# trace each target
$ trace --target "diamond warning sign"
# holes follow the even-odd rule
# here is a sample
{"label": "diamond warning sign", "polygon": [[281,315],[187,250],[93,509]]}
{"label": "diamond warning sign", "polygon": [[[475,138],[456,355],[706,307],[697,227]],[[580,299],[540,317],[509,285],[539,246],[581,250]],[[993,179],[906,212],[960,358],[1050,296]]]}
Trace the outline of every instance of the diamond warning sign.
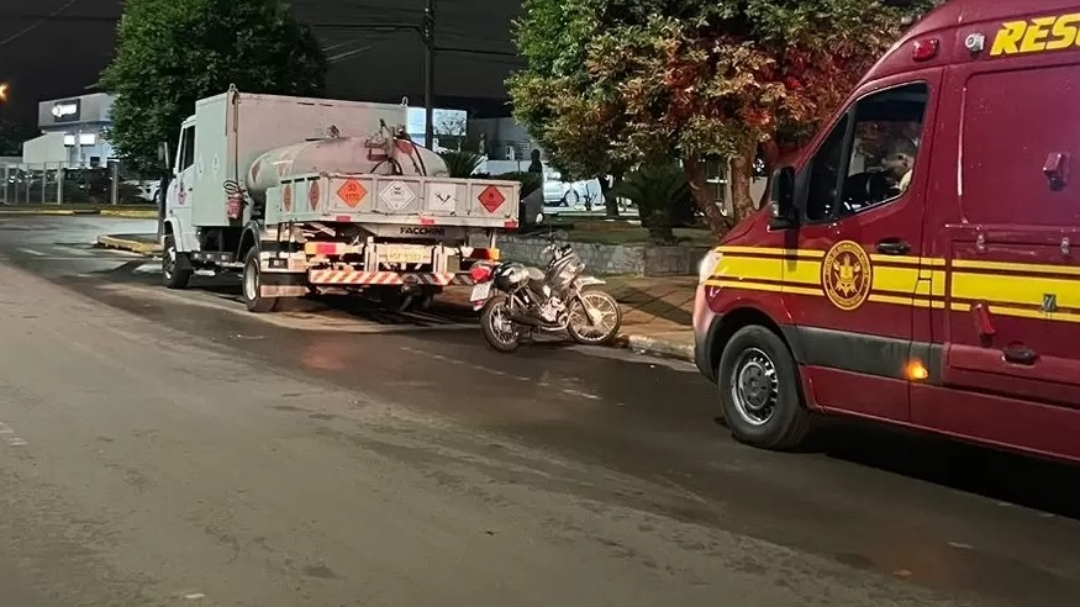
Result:
{"label": "diamond warning sign", "polygon": [[506,199],[499,189],[495,185],[490,185],[482,191],[477,198],[481,205],[490,213],[494,213],[505,203]]}
{"label": "diamond warning sign", "polygon": [[293,203],[293,185],[291,184],[286,185],[282,196],[282,200],[283,208],[285,212],[291,212]]}
{"label": "diamond warning sign", "polygon": [[367,191],[361,183],[354,179],[348,179],[339,189],[337,193],[338,197],[347,205],[351,208],[354,208],[360,204],[367,195]]}

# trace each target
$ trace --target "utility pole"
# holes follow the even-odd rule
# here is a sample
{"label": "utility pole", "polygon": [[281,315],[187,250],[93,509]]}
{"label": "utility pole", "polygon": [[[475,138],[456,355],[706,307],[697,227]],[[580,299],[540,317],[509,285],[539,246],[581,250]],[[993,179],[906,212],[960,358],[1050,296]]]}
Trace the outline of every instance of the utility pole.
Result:
{"label": "utility pole", "polygon": [[425,46],[424,89],[425,105],[425,146],[431,149],[434,144],[434,127],[433,123],[434,109],[434,73],[435,51],[435,0],[428,0],[425,8],[421,33]]}

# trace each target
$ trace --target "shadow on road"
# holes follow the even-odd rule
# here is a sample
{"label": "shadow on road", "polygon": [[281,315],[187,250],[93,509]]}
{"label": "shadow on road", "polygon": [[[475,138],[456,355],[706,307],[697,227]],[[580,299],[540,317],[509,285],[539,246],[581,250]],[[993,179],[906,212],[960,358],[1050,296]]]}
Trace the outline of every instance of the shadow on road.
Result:
{"label": "shadow on road", "polygon": [[825,429],[819,438],[820,452],[827,456],[997,500],[1038,510],[1069,518],[1080,520],[1080,500],[1075,488],[1080,486],[1080,467],[995,450],[942,438],[858,422],[845,421]]}

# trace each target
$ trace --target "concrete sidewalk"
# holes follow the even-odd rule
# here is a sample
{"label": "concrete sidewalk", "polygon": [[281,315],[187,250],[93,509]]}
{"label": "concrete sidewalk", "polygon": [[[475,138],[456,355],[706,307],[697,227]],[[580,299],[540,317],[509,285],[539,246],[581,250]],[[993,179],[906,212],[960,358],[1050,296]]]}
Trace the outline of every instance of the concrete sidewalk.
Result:
{"label": "concrete sidewalk", "polygon": [[[652,355],[689,361],[693,360],[694,339],[691,326],[695,293],[697,282],[696,277],[608,277],[605,288],[623,307],[623,323],[619,344],[635,351]],[[145,255],[159,255],[162,249],[154,234],[116,234],[98,236],[98,246],[129,251]],[[470,287],[452,287],[447,289],[440,298],[444,303],[471,308],[469,293]]]}

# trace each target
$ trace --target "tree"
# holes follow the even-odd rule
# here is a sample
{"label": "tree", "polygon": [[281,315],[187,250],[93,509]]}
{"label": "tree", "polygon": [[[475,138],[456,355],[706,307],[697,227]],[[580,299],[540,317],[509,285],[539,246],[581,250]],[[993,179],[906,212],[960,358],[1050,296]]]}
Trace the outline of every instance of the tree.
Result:
{"label": "tree", "polygon": [[735,221],[757,209],[749,190],[759,147],[768,162],[775,161],[782,147],[799,146],[902,30],[905,15],[926,9],[927,0],[897,7],[866,0],[562,0],[525,0],[525,17],[517,24],[516,41],[529,67],[510,78],[510,92],[518,118],[558,162],[578,166],[635,166],[676,158],[681,162],[698,206],[717,235],[732,223],[722,215],[707,190],[704,163],[709,156],[729,159]]}
{"label": "tree", "polygon": [[176,142],[181,121],[193,113],[196,100],[225,92],[232,83],[245,92],[318,96],[324,88],[327,63],[310,28],[295,21],[287,4],[281,0],[127,0],[119,30],[116,56],[101,78],[105,90],[117,97],[112,112],[112,142],[118,153],[143,169],[156,168],[159,142]]}
{"label": "tree", "polygon": [[41,132],[28,124],[5,120],[0,120],[0,156],[21,156],[23,143],[38,136]]}

